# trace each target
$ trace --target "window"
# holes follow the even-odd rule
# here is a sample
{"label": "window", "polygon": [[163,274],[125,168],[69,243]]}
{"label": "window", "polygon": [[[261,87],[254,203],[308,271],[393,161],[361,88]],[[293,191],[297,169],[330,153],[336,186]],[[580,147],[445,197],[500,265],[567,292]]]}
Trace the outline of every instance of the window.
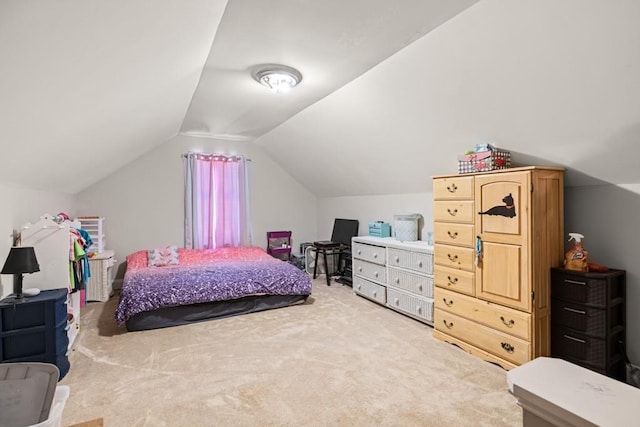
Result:
{"label": "window", "polygon": [[247,170],[245,157],[197,153],[188,153],[185,158],[185,248],[210,249],[225,247],[247,246],[251,245]]}

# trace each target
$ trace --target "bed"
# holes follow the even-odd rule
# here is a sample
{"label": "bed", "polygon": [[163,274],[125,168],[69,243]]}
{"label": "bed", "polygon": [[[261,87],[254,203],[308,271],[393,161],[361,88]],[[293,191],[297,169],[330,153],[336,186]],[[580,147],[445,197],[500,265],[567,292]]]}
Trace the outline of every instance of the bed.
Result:
{"label": "bed", "polygon": [[274,258],[258,247],[224,248],[209,250],[185,249],[173,247],[166,247],[174,252],[172,256],[154,256],[162,249],[142,250],[127,256],[127,266],[115,316],[118,325],[126,325],[127,331],[138,331],[175,326],[217,318],[289,306],[306,301],[311,292],[311,279],[306,273],[287,262]]}

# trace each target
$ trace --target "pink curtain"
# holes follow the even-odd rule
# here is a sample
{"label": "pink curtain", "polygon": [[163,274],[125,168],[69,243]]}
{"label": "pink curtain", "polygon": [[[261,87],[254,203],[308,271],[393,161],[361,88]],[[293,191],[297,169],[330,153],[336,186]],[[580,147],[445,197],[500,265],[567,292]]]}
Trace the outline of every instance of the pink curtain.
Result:
{"label": "pink curtain", "polygon": [[250,246],[251,240],[248,199],[246,159],[242,156],[231,156],[194,153],[190,153],[185,156],[185,248],[209,249],[225,247]]}

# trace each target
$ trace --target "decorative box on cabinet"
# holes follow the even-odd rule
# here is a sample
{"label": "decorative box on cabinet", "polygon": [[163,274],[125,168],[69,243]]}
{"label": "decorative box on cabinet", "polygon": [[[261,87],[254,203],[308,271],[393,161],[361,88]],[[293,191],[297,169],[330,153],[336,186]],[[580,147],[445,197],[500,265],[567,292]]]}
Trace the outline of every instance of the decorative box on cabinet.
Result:
{"label": "decorative box on cabinet", "polygon": [[564,251],[563,230],[563,170],[558,168],[524,167],[481,173],[433,177],[434,203],[434,256],[435,306],[434,337],[454,344],[479,357],[509,369],[540,356],[548,356],[550,352],[550,317],[551,309],[549,268],[561,265]]}
{"label": "decorative box on cabinet", "polygon": [[25,302],[17,303],[8,298],[0,301],[0,362],[42,362],[54,364],[60,369],[60,378],[65,376],[70,367],[67,355],[69,343],[69,329],[67,303],[68,293],[67,289],[43,290],[39,295],[27,298]]}
{"label": "decorative box on cabinet", "polygon": [[432,248],[422,241],[409,242],[401,242],[393,238],[381,238],[369,236],[361,236],[352,238],[353,276],[353,288],[355,293],[428,324],[433,324],[433,253]]}
{"label": "decorative box on cabinet", "polygon": [[624,381],[626,376],[624,359],[620,343],[626,346],[626,271],[613,269],[605,273],[585,272],[566,270],[562,268],[551,268],[552,321],[551,340],[551,356],[563,359],[608,376]]}
{"label": "decorative box on cabinet", "polygon": [[108,250],[89,258],[89,262],[91,275],[86,287],[86,297],[87,301],[107,301],[113,293],[112,278],[112,274],[111,270],[116,261],[114,251]]}

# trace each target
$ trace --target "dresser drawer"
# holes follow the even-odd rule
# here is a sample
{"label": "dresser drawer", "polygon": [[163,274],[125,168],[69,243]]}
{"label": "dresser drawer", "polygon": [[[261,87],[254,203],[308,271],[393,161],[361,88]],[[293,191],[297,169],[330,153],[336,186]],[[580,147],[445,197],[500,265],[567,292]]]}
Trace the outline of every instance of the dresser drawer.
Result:
{"label": "dresser drawer", "polygon": [[623,304],[618,304],[607,310],[605,309],[595,308],[561,300],[552,299],[552,322],[556,325],[573,329],[591,336],[603,338],[610,329],[617,326],[623,327],[625,323],[625,313]]}
{"label": "dresser drawer", "polygon": [[443,266],[465,270],[470,272],[474,271],[474,266],[475,252],[473,248],[466,248],[447,245],[436,245],[434,249],[434,258],[435,264]]}
{"label": "dresser drawer", "polygon": [[386,248],[378,246],[354,242],[352,245],[352,257],[368,261],[375,263],[384,265],[386,261]]}
{"label": "dresser drawer", "polygon": [[475,218],[474,205],[474,201],[434,201],[434,221],[439,222],[451,222],[472,224]]}
{"label": "dresser drawer", "polygon": [[389,266],[388,273],[389,277],[388,284],[393,287],[402,289],[409,292],[425,297],[432,298],[433,296],[433,279],[432,277],[420,275],[403,270],[400,270]]}
{"label": "dresser drawer", "polygon": [[442,310],[464,317],[469,318],[499,331],[519,337],[526,341],[531,341],[531,315],[457,293],[443,289],[439,289],[435,301],[435,307]]}
{"label": "dresser drawer", "polygon": [[438,200],[467,199],[472,199],[474,196],[474,184],[473,177],[470,176],[466,177],[451,177],[434,179],[433,184],[433,191],[434,199]]}
{"label": "dresser drawer", "polygon": [[434,324],[439,331],[452,336],[491,353],[514,364],[519,365],[531,360],[531,347],[530,343],[523,340],[453,314],[436,308]]}
{"label": "dresser drawer", "polygon": [[364,261],[357,259],[353,259],[353,274],[359,276],[376,281],[384,283],[386,282],[386,267],[383,265],[375,264],[370,262]]}
{"label": "dresser drawer", "polygon": [[475,245],[474,225],[470,224],[447,223],[443,222],[434,222],[434,241],[437,243],[468,247],[474,247]]}
{"label": "dresser drawer", "polygon": [[581,364],[585,364],[605,369],[607,360],[612,360],[612,356],[619,354],[619,345],[618,341],[624,339],[624,330],[620,327],[616,333],[612,333],[605,339],[591,337],[573,330],[563,327],[553,326],[551,329],[551,353],[552,357],[558,357],[574,359]]}
{"label": "dresser drawer", "polygon": [[434,285],[437,287],[454,291],[470,295],[475,295],[474,278],[474,273],[445,267],[437,265],[433,268],[435,269],[434,278]]}
{"label": "dresser drawer", "polygon": [[357,276],[353,276],[353,289],[355,293],[362,296],[375,301],[381,304],[386,304],[386,287],[369,281]]}
{"label": "dresser drawer", "polygon": [[[588,303],[589,305],[603,308],[607,306],[608,301],[625,297],[625,280],[623,275],[613,276],[609,274],[570,272],[572,271],[556,268],[551,268],[551,279],[552,283],[551,292],[551,297],[581,303]],[[618,270],[612,270],[612,272],[618,272]]]}
{"label": "dresser drawer", "polygon": [[404,268],[427,274],[433,274],[433,253],[414,252],[392,248],[388,248],[388,264],[391,266]]}
{"label": "dresser drawer", "polygon": [[389,287],[387,290],[387,307],[408,314],[412,316],[431,323],[433,322],[433,304],[432,300],[426,300]]}

